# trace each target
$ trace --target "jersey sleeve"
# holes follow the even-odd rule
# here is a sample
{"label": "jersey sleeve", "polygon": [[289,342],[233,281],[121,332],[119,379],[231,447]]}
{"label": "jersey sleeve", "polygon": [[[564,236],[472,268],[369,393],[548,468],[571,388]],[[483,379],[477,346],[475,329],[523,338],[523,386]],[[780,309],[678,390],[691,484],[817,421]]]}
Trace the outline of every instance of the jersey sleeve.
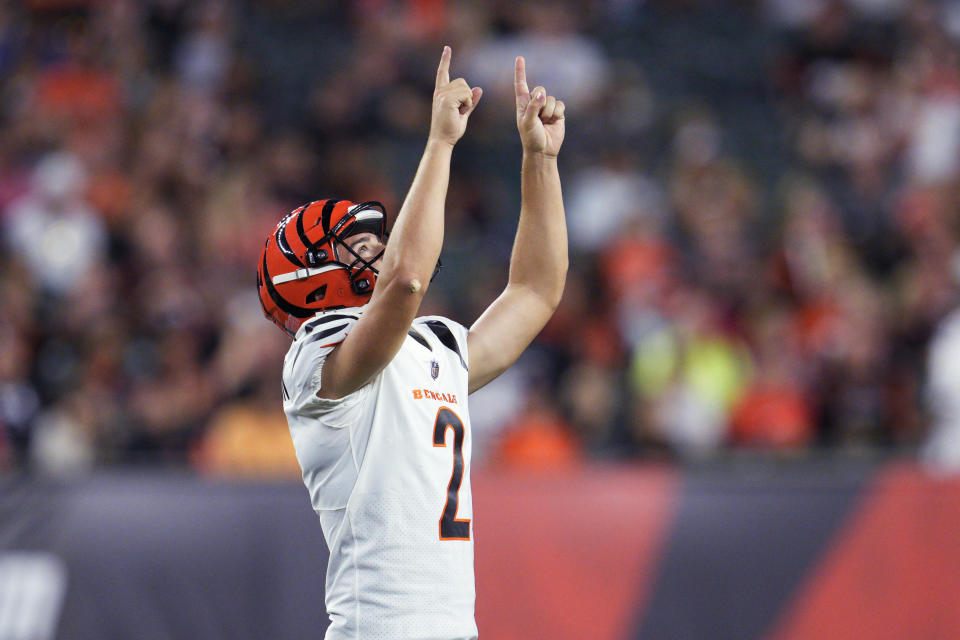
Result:
{"label": "jersey sleeve", "polygon": [[325,314],[305,324],[298,334],[285,359],[282,380],[285,412],[316,419],[327,426],[335,428],[347,427],[354,422],[356,409],[370,391],[369,384],[342,398],[336,399],[319,398],[316,394],[322,385],[323,366],[327,357],[346,337],[359,318],[352,314]]}

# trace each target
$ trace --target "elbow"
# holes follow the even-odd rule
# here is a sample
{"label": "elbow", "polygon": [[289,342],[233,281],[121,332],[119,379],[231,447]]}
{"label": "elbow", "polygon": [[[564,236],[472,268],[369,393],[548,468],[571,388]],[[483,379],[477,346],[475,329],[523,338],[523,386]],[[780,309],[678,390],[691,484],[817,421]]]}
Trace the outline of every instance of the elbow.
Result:
{"label": "elbow", "polygon": [[415,277],[410,277],[403,280],[400,285],[407,294],[419,294],[424,287],[419,278]]}
{"label": "elbow", "polygon": [[421,257],[408,255],[404,252],[397,252],[390,256],[385,256],[383,265],[380,270],[380,275],[377,286],[385,287],[397,287],[398,291],[411,295],[423,295],[429,285],[433,272],[434,266],[437,261],[435,257],[432,261],[422,259]]}
{"label": "elbow", "polygon": [[561,282],[554,290],[543,296],[545,302],[550,309],[551,314],[556,310],[562,300],[564,289],[564,281]]}
{"label": "elbow", "polygon": [[559,271],[558,276],[558,280],[555,292],[554,310],[559,305],[562,299],[565,288],[566,281],[568,270],[568,261],[564,260],[562,267]]}
{"label": "elbow", "polygon": [[538,302],[541,309],[546,313],[548,317],[552,315],[561,303],[563,297],[565,282],[565,274],[555,282],[548,285],[544,284],[537,286],[523,286],[529,293],[530,299]]}
{"label": "elbow", "polygon": [[512,272],[508,282],[508,288],[515,288],[519,291],[525,291],[528,298],[543,306],[552,315],[562,300],[567,276],[567,264],[565,261],[562,266],[553,270],[541,271],[534,277],[521,277]]}
{"label": "elbow", "polygon": [[426,291],[429,279],[418,273],[410,271],[400,271],[395,273],[384,282],[378,283],[382,288],[388,289],[404,296],[422,298]]}
{"label": "elbow", "polygon": [[541,293],[541,296],[552,312],[558,307],[562,299],[565,287],[567,271],[567,264],[564,262],[563,268],[559,269],[555,281]]}

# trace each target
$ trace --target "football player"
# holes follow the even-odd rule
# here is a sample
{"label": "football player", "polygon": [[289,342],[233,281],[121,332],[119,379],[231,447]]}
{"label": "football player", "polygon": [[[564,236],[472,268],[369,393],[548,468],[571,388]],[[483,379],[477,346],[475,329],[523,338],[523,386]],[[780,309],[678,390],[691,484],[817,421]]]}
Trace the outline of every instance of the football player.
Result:
{"label": "football player", "polygon": [[567,241],[557,157],[564,135],[564,104],[539,87],[528,90],[523,57],[515,62],[516,119],[523,147],[521,208],[506,289],[468,330],[447,317],[415,317],[439,259],[444,227],[444,207],[452,152],[483,92],[449,76],[451,49],[444,47],[437,73],[428,143],[387,243],[384,210],[380,203],[321,200],[300,207],[284,218],[268,238],[258,269],[258,290],[265,314],[295,339],[284,361],[282,388],[285,410],[304,479],[330,551],[326,581],[327,639],[358,638],[475,638],[472,508],[470,479],[471,437],[467,395],[491,381],[513,363],[546,323],[560,301],[567,268]]}

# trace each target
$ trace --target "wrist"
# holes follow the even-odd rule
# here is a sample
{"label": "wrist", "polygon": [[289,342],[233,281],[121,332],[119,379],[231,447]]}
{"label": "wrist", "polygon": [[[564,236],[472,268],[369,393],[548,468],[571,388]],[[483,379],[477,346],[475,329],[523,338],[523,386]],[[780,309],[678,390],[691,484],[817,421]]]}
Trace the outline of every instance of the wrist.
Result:
{"label": "wrist", "polygon": [[429,150],[433,149],[438,150],[452,150],[458,140],[450,140],[439,136],[429,135],[427,142],[427,149]]}
{"label": "wrist", "polygon": [[558,156],[555,154],[549,154],[543,151],[532,151],[524,148],[523,153],[523,161],[524,165],[533,165],[531,166],[542,165],[547,166],[556,165]]}

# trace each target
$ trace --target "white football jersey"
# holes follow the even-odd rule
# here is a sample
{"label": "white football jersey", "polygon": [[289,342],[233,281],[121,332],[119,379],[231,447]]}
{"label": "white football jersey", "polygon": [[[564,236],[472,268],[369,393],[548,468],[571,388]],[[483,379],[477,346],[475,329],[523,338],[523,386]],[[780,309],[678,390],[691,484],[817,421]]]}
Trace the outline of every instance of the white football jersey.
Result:
{"label": "white football jersey", "polygon": [[397,355],[373,381],[345,398],[334,400],[317,398],[316,391],[321,385],[324,358],[344,339],[363,312],[362,308],[322,312],[301,327],[285,359],[283,375],[284,406],[304,481],[320,521],[330,553],[326,582],[326,608],[331,621],[326,639],[441,639],[476,638],[471,484],[470,480],[471,434],[467,405],[468,384],[467,328],[441,317],[417,318]]}

